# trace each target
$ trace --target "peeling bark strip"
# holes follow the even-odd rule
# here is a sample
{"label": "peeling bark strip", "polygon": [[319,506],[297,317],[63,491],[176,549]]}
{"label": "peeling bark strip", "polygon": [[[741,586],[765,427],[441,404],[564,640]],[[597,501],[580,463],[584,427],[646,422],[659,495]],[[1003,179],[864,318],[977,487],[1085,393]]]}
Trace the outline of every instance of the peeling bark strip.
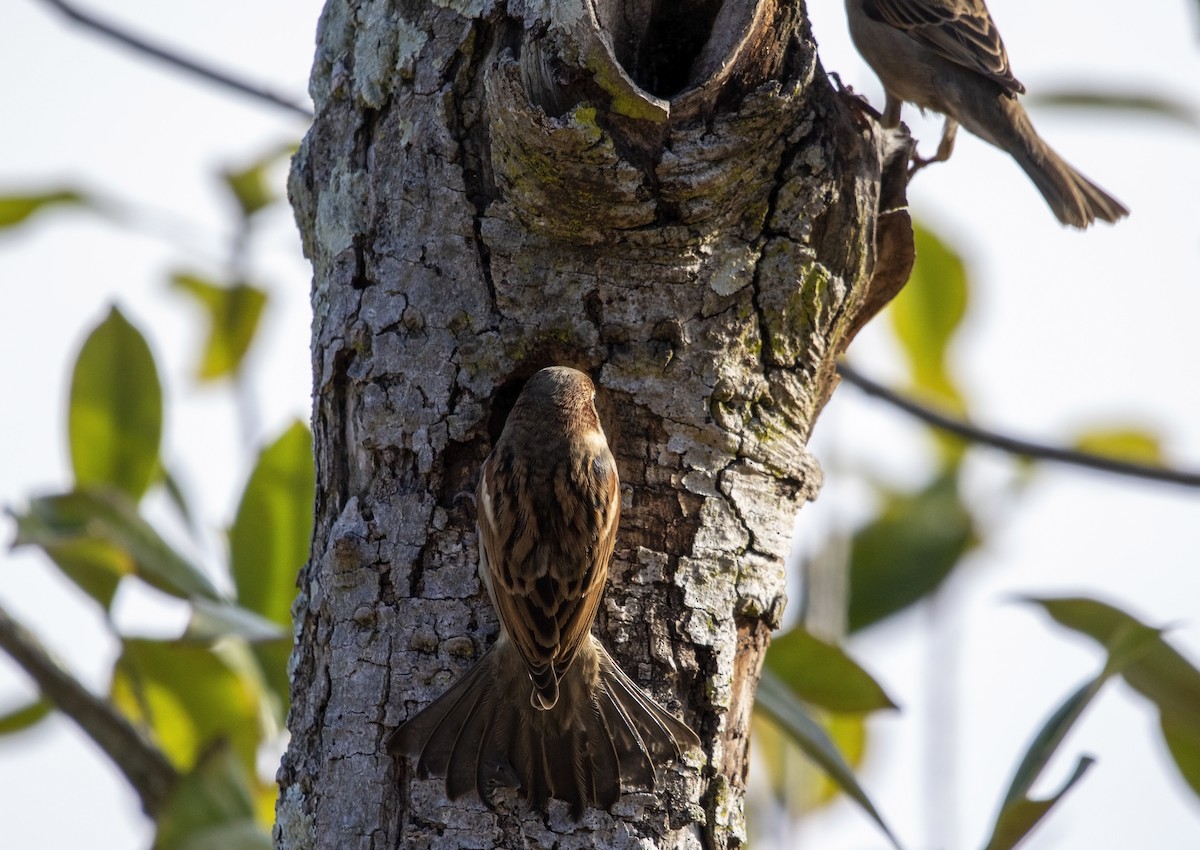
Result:
{"label": "peeling bark strip", "polygon": [[[886,160],[902,185],[904,163],[826,83],[799,2],[599,0],[330,0],[322,17],[312,88],[319,115],[294,163],[290,192],[314,274],[314,425],[319,486],[312,561],[300,577],[290,746],[280,772],[279,848],[737,847],[742,843],[748,724],[761,658],[784,604],[784,566],[794,512],[819,489],[820,472],[804,445],[834,382],[833,357],[906,278],[912,238],[900,198],[879,202]],[[659,794],[626,794],[611,813],[591,810],[575,825],[555,801],[547,814],[488,810],[472,798],[448,805],[440,780],[418,781],[383,751],[387,733],[454,682],[496,638],[496,621],[477,578],[473,507],[466,497],[523,379],[551,362],[591,373],[623,486],[623,510],[610,584],[597,632],[623,669],[705,738],[705,759],[665,771]],[[873,279],[876,247],[888,261]]]}

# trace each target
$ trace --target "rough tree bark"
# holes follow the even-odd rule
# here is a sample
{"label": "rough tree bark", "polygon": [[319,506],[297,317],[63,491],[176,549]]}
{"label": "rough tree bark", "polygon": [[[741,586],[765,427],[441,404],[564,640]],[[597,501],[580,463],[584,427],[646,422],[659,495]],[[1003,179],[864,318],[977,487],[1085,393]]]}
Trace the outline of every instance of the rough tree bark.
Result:
{"label": "rough tree bark", "polygon": [[[818,491],[820,471],[805,446],[816,416],[835,386],[834,357],[907,278],[912,235],[902,207],[906,141],[885,137],[854,98],[834,93],[821,69],[800,0],[432,0],[329,0],[321,21],[312,86],[318,116],[295,161],[290,192],[314,271],[315,430],[318,488],[312,560],[300,577],[290,746],[280,772],[279,848],[486,847],[734,847],[742,843],[749,717],[762,656],[783,608],[790,531],[795,511]],[[592,373],[623,486],[623,514],[599,635],[623,668],[700,733],[707,751],[686,765],[665,769],[659,792],[626,794],[611,813],[591,811],[576,825],[555,802],[548,813],[490,812],[474,799],[446,804],[441,781],[418,781],[383,751],[386,734],[457,679],[495,638],[497,622],[477,579],[473,504],[465,498],[524,378],[553,362]]]}

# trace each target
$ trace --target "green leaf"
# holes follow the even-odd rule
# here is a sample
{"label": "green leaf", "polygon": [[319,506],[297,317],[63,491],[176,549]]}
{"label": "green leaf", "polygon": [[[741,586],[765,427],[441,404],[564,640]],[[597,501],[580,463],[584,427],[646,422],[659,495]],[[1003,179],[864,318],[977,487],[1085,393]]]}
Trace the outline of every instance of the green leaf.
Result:
{"label": "green leaf", "polygon": [[962,408],[961,396],[949,373],[947,359],[949,345],[966,311],[969,286],[965,263],[949,245],[924,227],[914,223],[915,264],[908,282],[891,304],[889,312],[893,328],[909,361],[915,387],[920,393],[957,410]]}
{"label": "green leaf", "polygon": [[1033,800],[1028,795],[1033,785],[1083,712],[1111,677],[1127,669],[1147,654],[1160,639],[1158,631],[1135,622],[1124,624],[1112,631],[1106,642],[1108,656],[1105,666],[1098,675],[1078,689],[1059,706],[1039,731],[1028,748],[1014,775],[999,812],[987,850],[1009,850],[1021,842],[1059,800],[1082,777],[1093,761],[1090,757],[1081,758],[1073,775],[1058,793],[1044,800]]}
{"label": "green leaf", "polygon": [[162,481],[166,493],[170,501],[179,513],[180,517],[192,532],[196,533],[198,529],[195,517],[188,503],[187,497],[175,476],[163,466],[162,471]]}
{"label": "green leaf", "polygon": [[50,206],[70,205],[79,206],[88,205],[85,196],[75,190],[54,190],[41,193],[0,196],[0,229],[11,227],[22,223],[39,211]]}
{"label": "green leaf", "polygon": [[[1158,634],[1154,633],[1146,648],[1119,672],[1129,685],[1157,706],[1167,745],[1183,777],[1199,795],[1200,767],[1197,762],[1200,738],[1200,672]],[[1115,607],[1093,599],[1074,597],[1070,598],[1032,598],[1028,600],[1043,607],[1058,623],[1107,645],[1123,635],[1138,634],[1140,630],[1154,632],[1135,618]]]}
{"label": "green leaf", "polygon": [[111,600],[111,591],[105,596],[97,594],[110,589],[123,576],[131,573],[164,592],[184,598],[220,599],[220,594],[204,573],[173,549],[138,513],[136,507],[125,494],[113,489],[87,488],[60,495],[41,497],[31,501],[27,515],[18,517],[18,535],[14,545],[35,545],[44,549],[67,574],[106,606]]}
{"label": "green leaf", "polygon": [[240,605],[290,629],[291,625],[291,604],[296,594],[297,574],[308,558],[312,523],[315,483],[311,433],[303,423],[294,422],[277,440],[261,452],[244,490],[230,535],[232,572]]}
{"label": "green leaf", "polygon": [[764,669],[758,688],[755,707],[770,716],[830,778],[836,785],[862,808],[880,828],[894,846],[899,850],[900,845],[858,782],[850,768],[825,731],[808,714],[804,706],[771,670]]}
{"label": "green leaf", "polygon": [[291,633],[275,623],[251,611],[228,602],[215,603],[205,600],[195,600],[193,604],[193,611],[184,635],[185,640],[207,643],[224,637],[237,636],[250,643],[286,641],[290,649]]}
{"label": "green leaf", "polygon": [[[799,816],[840,796],[840,788],[800,750],[794,739],[763,711],[757,711],[752,718],[751,735],[755,745],[755,765],[762,768],[780,805],[790,813]],[[850,767],[856,769],[862,762],[867,746],[866,715],[818,712],[811,718],[822,727],[835,747]]]}
{"label": "green leaf", "polygon": [[1080,758],[1072,775],[1058,792],[1048,798],[1040,800],[1032,800],[1024,797],[1005,805],[997,819],[991,838],[986,846],[986,850],[1010,850],[1018,845],[1064,796],[1084,775],[1095,761],[1090,757],[1085,756]]}
{"label": "green leaf", "polygon": [[10,511],[17,524],[17,534],[13,546],[30,545],[39,547],[66,576],[107,610],[110,606],[121,578],[134,572],[135,566],[129,554],[111,543],[82,534],[75,527],[63,528],[53,512],[31,512],[22,514]]}
{"label": "green leaf", "polygon": [[265,732],[261,722],[264,697],[257,670],[244,644],[228,640],[210,647],[187,642],[124,638],[123,651],[113,671],[112,702],[134,722],[142,725],[174,766],[185,772],[193,769],[204,752],[218,741],[228,741],[248,775],[254,775],[257,747]]}
{"label": "green leaf", "polygon": [[1071,89],[1047,90],[1022,99],[1027,103],[1058,108],[1077,108],[1106,111],[1120,114],[1158,117],[1193,128],[1200,128],[1200,114],[1193,105],[1184,100],[1170,97],[1158,92],[1119,92]]}
{"label": "green leaf", "polygon": [[204,754],[193,771],[180,780],[158,816],[155,850],[271,850],[271,836],[255,818],[254,783],[234,753],[226,746],[219,746]]}
{"label": "green leaf", "polygon": [[856,631],[886,618],[914,604],[935,591],[965,555],[975,539],[973,518],[960,498],[956,475],[952,469],[938,477],[922,490],[912,493],[890,493],[880,514],[853,536],[850,551],[848,629]]}
{"label": "green leaf", "polygon": [[53,710],[53,704],[45,698],[39,698],[19,708],[0,714],[0,736],[8,735],[23,731],[32,727],[50,715]]}
{"label": "green leaf", "polygon": [[[295,422],[272,444],[262,451],[246,485],[230,534],[231,567],[240,605],[282,626],[291,635],[291,604],[295,597],[298,572],[308,558],[312,524],[315,481],[311,433],[303,423]],[[289,684],[286,671],[290,643],[256,646],[256,653],[269,685],[278,697],[280,713],[287,714]]]}
{"label": "green leaf", "polygon": [[1131,427],[1115,427],[1091,429],[1078,435],[1073,443],[1078,450],[1115,459],[1151,465],[1164,465],[1165,460],[1159,437],[1151,432]]}
{"label": "green leaf", "polygon": [[[1129,685],[1156,704],[1160,710],[1193,723],[1200,723],[1200,672],[1162,638],[1158,636],[1143,654],[1123,671],[1122,675]],[[1090,598],[1070,597],[1066,598],[1031,598],[1027,600],[1042,607],[1061,625],[1084,634],[1105,645],[1111,643],[1115,635],[1149,627],[1130,615],[1111,605]]]}
{"label": "green leaf", "polygon": [[1182,776],[1196,795],[1200,797],[1200,727],[1194,722],[1194,718],[1181,717],[1167,712],[1160,712],[1160,724],[1164,738],[1172,757]]}
{"label": "green leaf", "polygon": [[795,695],[806,702],[835,712],[860,713],[896,708],[895,704],[877,682],[839,647],[825,642],[808,633],[803,627],[797,626],[773,639],[766,655],[765,664]]}
{"label": "green leaf", "polygon": [[291,144],[272,150],[256,161],[242,169],[224,171],[221,176],[236,200],[244,217],[248,218],[258,211],[274,203],[280,198],[270,174],[270,169],[283,158],[294,153],[296,146]]}
{"label": "green leaf", "polygon": [[158,474],[162,415],[162,392],[154,359],[143,337],[114,306],[105,320],[93,330],[85,342],[76,362],[71,384],[68,421],[69,442],[75,479],[79,485],[111,484],[138,501]]}
{"label": "green leaf", "polygon": [[194,297],[205,310],[208,322],[208,335],[196,371],[197,377],[203,381],[211,381],[237,373],[254,339],[267,298],[266,292],[241,282],[233,286],[223,286],[192,274],[179,272],[171,275],[171,283],[177,289]]}
{"label": "green leaf", "polygon": [[1111,677],[1125,670],[1152,649],[1155,642],[1159,640],[1159,632],[1140,624],[1130,624],[1111,633],[1106,646],[1108,655],[1105,666],[1098,675],[1075,691],[1051,716],[1040,730],[1026,752],[1013,778],[1003,804],[1006,807],[1026,797],[1030,789],[1079,717]]}

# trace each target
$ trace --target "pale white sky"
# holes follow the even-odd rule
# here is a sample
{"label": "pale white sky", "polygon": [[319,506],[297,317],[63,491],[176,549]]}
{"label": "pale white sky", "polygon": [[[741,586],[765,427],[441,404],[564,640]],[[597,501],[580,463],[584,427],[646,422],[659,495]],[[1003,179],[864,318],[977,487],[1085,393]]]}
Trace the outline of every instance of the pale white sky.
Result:
{"label": "pale white sky", "polygon": [[[227,395],[193,387],[187,374],[197,341],[188,305],[165,289],[165,274],[184,264],[219,272],[229,215],[212,173],[300,135],[302,121],[190,80],[94,40],[33,0],[0,6],[0,191],[73,183],[147,211],[148,231],[131,233],[83,212],[46,216],[16,233],[0,234],[2,421],[0,503],[9,506],[69,481],[63,432],[66,378],[82,334],[115,300],[149,336],[170,395],[165,450],[214,523],[227,523],[249,463]],[[1200,132],[1160,121],[1039,111],[1033,121],[1066,158],[1134,210],[1128,221],[1080,234],[1060,228],[1015,163],[962,134],[952,162],[923,171],[909,192],[915,214],[964,250],[975,278],[970,313],[956,348],[956,369],[978,419],[1029,436],[1060,440],[1091,422],[1136,420],[1158,430],[1180,465],[1200,466],[1200,395],[1195,390],[1200,306]],[[951,615],[934,628],[919,612],[865,634],[851,648],[908,711],[877,723],[863,782],[908,847],[978,847],[1022,750],[1051,708],[1101,664],[1098,652],[1007,599],[1018,593],[1088,593],[1119,601],[1152,622],[1175,624],[1171,639],[1194,660],[1200,660],[1200,494],[1044,466],[1019,502],[1000,497],[1011,466],[1001,457],[981,452],[972,462],[971,495],[988,522],[988,542],[949,589]],[[1200,31],[1193,2],[1149,5],[1134,13],[1116,0],[991,3],[1018,76],[1032,92],[1080,82],[1153,89],[1200,104]],[[1122,684],[1114,684],[1091,709],[1048,779],[1065,777],[1077,752],[1092,752],[1100,762],[1027,846],[1189,850],[1200,845],[1200,807],[1166,762],[1153,718]],[[134,799],[104,759],[68,721],[55,718],[25,736],[0,742],[0,833],[5,847],[113,849],[146,847],[151,836]],[[302,99],[320,4],[314,0],[106,0],[89,6]],[[801,549],[828,528],[845,528],[864,515],[863,489],[843,472],[871,468],[899,482],[917,482],[926,470],[914,426],[846,386],[822,416],[813,446],[830,475],[824,496],[800,516]],[[253,258],[273,300],[256,363],[263,437],[273,436],[309,407],[308,275],[285,207],[262,224]],[[106,640],[98,614],[33,554],[0,554],[0,600],[33,628],[89,685],[102,692],[116,647]],[[957,727],[936,726],[949,737],[958,815],[932,818],[927,764],[929,680],[955,680]],[[812,0],[811,11],[825,66],[879,105],[878,83],[848,43],[841,2]],[[884,846],[870,824],[840,803],[788,832],[789,844],[835,850]],[[872,328],[851,350],[859,366],[882,378],[899,378],[902,364],[884,329]],[[31,693],[19,670],[0,658],[0,710]],[[118,607],[121,622],[146,629],[143,601],[132,595]],[[921,121],[905,110],[917,136],[935,144],[941,120]],[[159,230],[188,233],[186,255],[161,238]],[[241,457],[240,469],[216,469],[196,452],[209,457]],[[932,645],[957,647],[957,665],[930,653]]]}

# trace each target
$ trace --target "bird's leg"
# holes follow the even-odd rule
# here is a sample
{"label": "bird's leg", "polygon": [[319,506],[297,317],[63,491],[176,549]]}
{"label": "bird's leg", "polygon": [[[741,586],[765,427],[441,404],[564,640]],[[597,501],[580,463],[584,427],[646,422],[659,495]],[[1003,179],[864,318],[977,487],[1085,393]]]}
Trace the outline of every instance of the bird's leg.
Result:
{"label": "bird's leg", "polygon": [[887,128],[894,128],[899,126],[900,120],[901,109],[903,101],[896,97],[890,92],[886,92],[886,96],[885,109],[882,118],[883,126]]}
{"label": "bird's leg", "polygon": [[936,152],[932,158],[924,159],[914,154],[912,166],[909,171],[910,178],[920,169],[934,162],[943,162],[948,160],[953,150],[957,131],[959,124],[952,118],[947,116],[942,137]]}

